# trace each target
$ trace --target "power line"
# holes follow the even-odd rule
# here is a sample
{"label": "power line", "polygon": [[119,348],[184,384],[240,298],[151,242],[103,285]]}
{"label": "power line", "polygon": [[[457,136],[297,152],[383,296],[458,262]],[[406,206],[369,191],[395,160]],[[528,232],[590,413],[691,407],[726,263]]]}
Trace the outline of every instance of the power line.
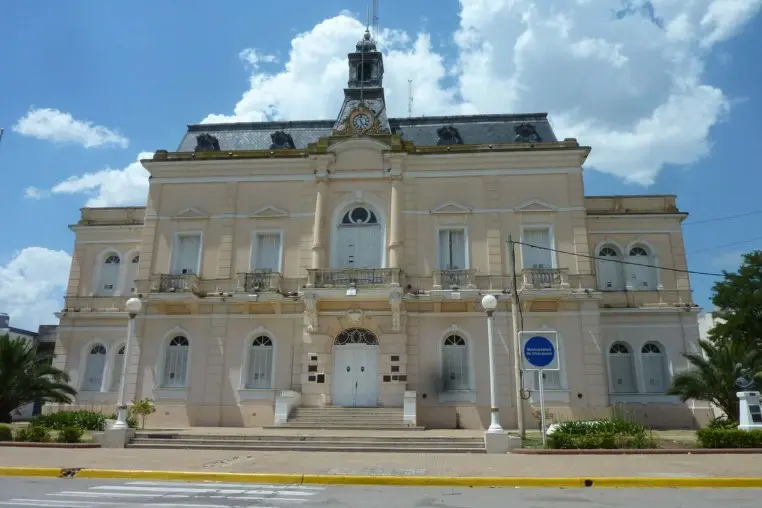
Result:
{"label": "power line", "polygon": [[591,259],[630,265],[647,267],[676,272],[717,277],[725,277],[724,274],[713,273],[679,269],[675,268],[671,268],[655,265],[632,262],[616,259],[606,258],[559,250],[535,245],[522,242],[514,241],[513,243],[544,250],[546,250],[569,255]]}
{"label": "power line", "polygon": [[762,235],[757,237],[753,237],[748,239],[730,243],[716,246],[697,250],[691,251],[686,254],[693,254],[711,251],[728,247],[749,243],[760,240],[762,240]]}
{"label": "power line", "polygon": [[755,215],[762,214],[762,210],[757,210],[749,212],[716,218],[715,218],[698,221],[690,221],[682,224],[683,227],[716,222],[738,218],[743,217]]}

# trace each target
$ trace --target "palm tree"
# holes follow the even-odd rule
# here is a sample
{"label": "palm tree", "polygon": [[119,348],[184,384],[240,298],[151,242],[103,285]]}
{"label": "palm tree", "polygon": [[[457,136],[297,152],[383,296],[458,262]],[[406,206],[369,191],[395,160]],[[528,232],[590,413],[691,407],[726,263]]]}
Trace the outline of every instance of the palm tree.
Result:
{"label": "palm tree", "polygon": [[44,402],[65,403],[71,403],[73,397],[77,391],[69,385],[69,375],[50,364],[52,355],[37,355],[35,345],[29,341],[21,338],[11,339],[7,334],[0,336],[0,423],[10,423],[12,411],[28,403],[38,400]]}
{"label": "palm tree", "polygon": [[729,419],[739,421],[739,402],[736,394],[738,390],[735,385],[736,380],[745,372],[750,371],[758,381],[762,379],[762,351],[738,341],[727,341],[715,342],[700,340],[699,345],[703,353],[688,353],[683,355],[691,365],[691,369],[675,375],[670,388],[667,393],[671,395],[678,395],[683,402],[691,399],[709,401],[721,409]]}

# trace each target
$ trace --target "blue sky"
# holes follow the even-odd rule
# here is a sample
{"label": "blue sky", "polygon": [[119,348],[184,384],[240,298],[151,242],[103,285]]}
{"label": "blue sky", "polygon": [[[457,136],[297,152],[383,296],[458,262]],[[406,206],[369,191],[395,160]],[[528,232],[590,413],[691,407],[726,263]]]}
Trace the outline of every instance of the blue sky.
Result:
{"label": "blue sky", "polygon": [[[135,162],[141,152],[177,148],[186,124],[202,121],[331,118],[337,113],[345,74],[345,56],[361,34],[369,1],[294,0],[288,4],[261,1],[133,0],[129,2],[4,0],[0,28],[4,40],[0,71],[0,126],[6,130],[0,148],[5,199],[0,202],[5,240],[0,247],[0,311],[10,312],[13,325],[34,327],[41,322],[56,322],[51,313],[59,308],[68,273],[73,236],[66,226],[77,221],[80,206],[143,204],[147,175]],[[760,130],[762,69],[757,48],[762,48],[761,0],[461,0],[381,0],[381,38],[385,54],[387,95],[393,115],[407,114],[407,79],[414,80],[414,114],[533,112],[548,111],[557,133],[594,147],[585,176],[587,194],[676,193],[691,222],[760,210],[762,175],[753,156]],[[736,268],[741,252],[762,247],[762,238],[738,245],[724,246],[762,236],[758,215],[685,227],[685,241],[690,269],[710,272]],[[692,276],[697,302],[707,306],[712,278]]]}

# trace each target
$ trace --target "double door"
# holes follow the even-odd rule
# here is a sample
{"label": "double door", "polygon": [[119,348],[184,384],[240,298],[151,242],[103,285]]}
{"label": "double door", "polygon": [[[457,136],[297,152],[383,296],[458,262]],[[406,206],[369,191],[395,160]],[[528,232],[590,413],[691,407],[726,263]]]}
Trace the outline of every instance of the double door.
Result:
{"label": "double door", "polygon": [[334,363],[332,393],[332,405],[347,407],[376,407],[378,402],[378,346],[361,344],[334,345]]}

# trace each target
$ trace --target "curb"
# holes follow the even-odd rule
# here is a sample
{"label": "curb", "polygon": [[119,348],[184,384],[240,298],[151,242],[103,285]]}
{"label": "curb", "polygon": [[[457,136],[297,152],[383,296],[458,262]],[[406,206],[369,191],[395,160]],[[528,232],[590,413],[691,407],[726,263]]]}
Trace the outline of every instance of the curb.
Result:
{"label": "curb", "polygon": [[515,449],[510,452],[512,454],[535,455],[701,455],[756,454],[762,454],[762,448],[741,448],[719,449],[692,449],[688,448],[682,449],[528,449],[524,448],[522,449]]}
{"label": "curb", "polygon": [[277,484],[352,485],[454,487],[511,487],[540,488],[748,488],[762,488],[762,477],[483,477],[389,476],[298,474],[265,474],[124,470],[69,468],[0,467],[0,476],[65,478],[72,479],[131,479],[174,481],[258,483]]}
{"label": "curb", "polygon": [[86,449],[101,448],[101,445],[97,443],[45,443],[23,442],[0,442],[0,447],[32,448],[52,448],[61,449],[61,448],[68,449]]}

